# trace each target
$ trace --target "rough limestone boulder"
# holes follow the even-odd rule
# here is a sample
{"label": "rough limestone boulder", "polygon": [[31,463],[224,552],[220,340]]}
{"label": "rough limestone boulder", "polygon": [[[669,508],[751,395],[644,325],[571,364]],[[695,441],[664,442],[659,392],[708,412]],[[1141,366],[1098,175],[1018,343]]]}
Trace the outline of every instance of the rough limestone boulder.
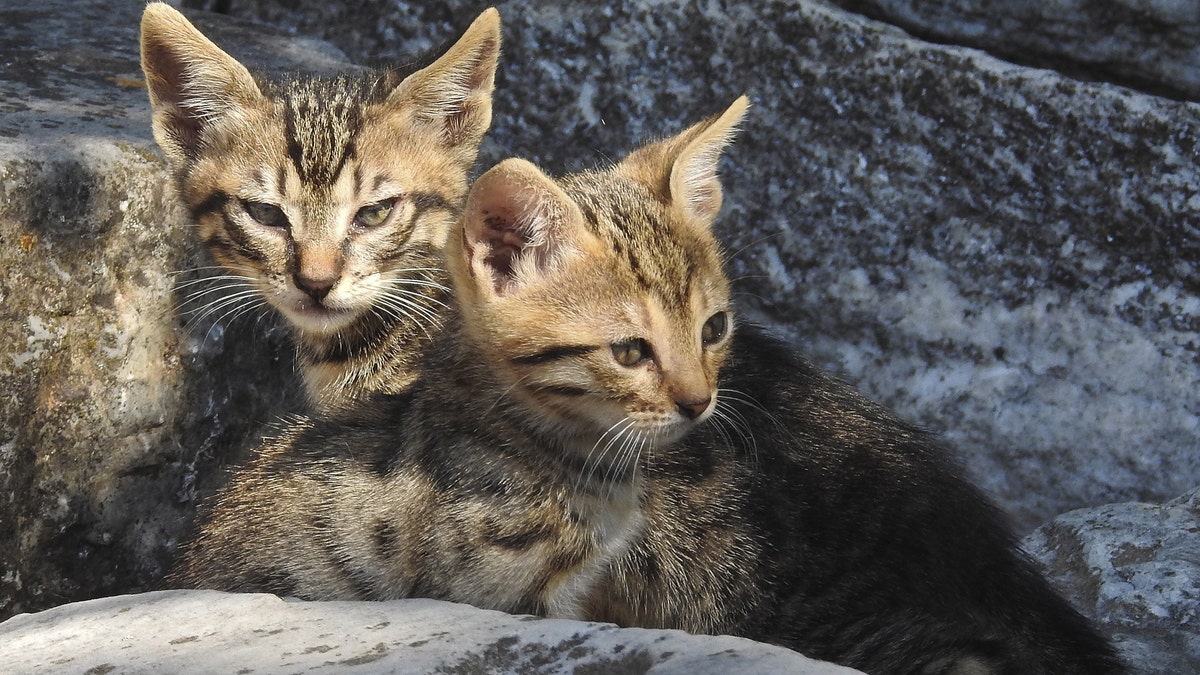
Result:
{"label": "rough limestone boulder", "polygon": [[1200,489],[1164,504],[1126,503],[1078,510],[1062,515],[1029,535],[1024,542],[1026,549],[1045,566],[1052,580],[1077,600],[1082,610],[1103,622],[1127,658],[1145,673],[1179,673],[1200,672]]}
{"label": "rough limestone boulder", "polygon": [[832,0],[833,4],[876,17],[937,40],[978,47],[1024,63],[1053,63],[1086,77],[1109,77],[1194,101],[1200,100],[1200,4],[1193,0],[1057,0],[1053,2],[965,0]]}
{"label": "rough limestone boulder", "polygon": [[[506,39],[494,121],[481,164],[518,154],[559,170],[592,166],[648,137],[672,132],[749,91],[756,105],[724,168],[729,206],[720,229],[748,315],[776,327],[821,362],[915,421],[941,431],[961,451],[973,475],[1030,529],[1069,508],[1127,501],[1163,501],[1200,485],[1200,281],[1199,106],[1000,62],[975,51],[926,43],[892,28],[806,0],[738,4],[632,1],[599,5],[536,1],[500,3]],[[189,298],[193,268],[206,264],[180,211],[170,198],[164,166],[150,138],[149,110],[136,59],[140,3],[44,1],[4,3],[0,18],[0,312],[0,618],[85,598],[153,588],[188,529],[197,498],[223,482],[223,469],[297,399],[289,343],[268,318],[223,318],[223,309]],[[302,34],[328,38],[355,60],[400,60],[455,38],[479,8],[469,3],[238,3],[222,3]],[[278,68],[327,69],[342,61],[328,45],[217,17],[196,19],[238,58]],[[1065,585],[1087,611],[1098,610],[1077,585]],[[1187,639],[1162,637],[1160,649],[1178,651]]]}
{"label": "rough limestone boulder", "polygon": [[792,651],[729,636],[695,636],[679,631],[616,628],[612,625],[511,615],[433,600],[414,600],[379,603],[286,601],[272,595],[242,595],[203,591],[174,591],[102,599],[68,605],[37,614],[17,616],[0,625],[0,672],[63,675],[71,673],[324,673],[453,673],[461,675],[541,675],[579,673],[644,673],[656,675],[723,675],[730,673],[806,675],[852,675],[860,671],[808,659]]}
{"label": "rough limestone boulder", "polygon": [[[149,133],[149,110],[138,59],[139,3],[75,2],[7,2],[0,10],[0,221],[0,427],[0,617],[88,597],[152,586],[161,576],[194,513],[196,491],[221,479],[213,458],[229,459],[231,449],[243,449],[295,390],[288,344],[280,333],[253,321],[230,327],[204,319],[184,330],[177,272],[203,265],[186,219],[170,195],[165,168]],[[336,51],[326,44],[292,38],[215,17],[203,25],[244,50],[246,58],[283,67],[330,68]]]}

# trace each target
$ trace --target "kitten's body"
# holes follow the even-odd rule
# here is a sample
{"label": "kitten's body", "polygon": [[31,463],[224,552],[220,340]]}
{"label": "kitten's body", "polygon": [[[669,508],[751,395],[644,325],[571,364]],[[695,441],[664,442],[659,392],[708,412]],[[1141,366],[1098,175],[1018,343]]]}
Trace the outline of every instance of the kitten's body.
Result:
{"label": "kitten's body", "polygon": [[736,422],[723,430],[711,424],[696,430],[671,452],[658,453],[645,462],[644,534],[613,567],[593,598],[588,618],[628,625],[678,628],[698,633],[727,633],[787,646],[805,654],[875,673],[1101,674],[1125,672],[1107,642],[1053,590],[1019,549],[1002,515],[966,480],[944,450],[927,434],[903,422],[754,327],[740,327],[719,384]]}
{"label": "kitten's body", "polygon": [[[648,146],[609,171],[582,174],[554,183],[530,164],[511,159],[482,176],[472,190],[460,230],[447,246],[457,304],[428,348],[415,382],[402,394],[374,398],[334,417],[296,421],[287,434],[268,445],[220,494],[171,579],[174,584],[232,590],[257,590],[315,598],[381,599],[420,596],[458,601],[506,611],[583,618],[583,603],[610,561],[621,555],[642,529],[638,454],[679,438],[711,413],[715,376],[727,348],[729,288],[707,222],[720,203],[709,191],[718,153],[745,106],[744,100],[724,116],[703,122],[671,140]],[[630,197],[617,205],[625,221],[642,223],[642,228],[598,227],[593,211],[609,212],[612,194]],[[657,202],[675,192],[694,198],[686,213]]]}
{"label": "kitten's body", "polygon": [[226,273],[214,282],[233,293],[221,295],[211,288],[196,293],[206,312],[229,315],[266,303],[284,315],[296,339],[299,365],[310,400],[323,410],[339,407],[371,393],[402,391],[411,381],[414,368],[448,295],[440,251],[467,194],[467,175],[491,116],[490,100],[499,46],[499,19],[494,9],[483,13],[452,49],[428,67],[409,73],[398,71],[360,72],[325,78],[299,76],[281,80],[257,78],[209,41],[171,7],[152,2],[142,21],[142,55],[153,109],[155,136],[171,164],[179,195],[197,223],[201,239]]}
{"label": "kitten's body", "polygon": [[[368,402],[335,423],[311,421],[294,426],[285,437],[267,445],[251,465],[239,472],[222,494],[173,578],[185,585],[243,591],[265,591],[314,599],[381,599],[432,597],[517,613],[582,618],[581,601],[607,562],[641,529],[634,482],[628,474],[609,481],[586,481],[575,490],[580,467],[555,461],[553,454],[534,451],[529,431],[509,419],[510,405],[501,400],[493,411],[480,410],[481,395],[497,399],[505,395],[477,356],[446,340],[428,350],[425,366],[456,374],[433,382],[421,378],[404,394]],[[468,415],[481,419],[477,427],[460,418]],[[451,319],[447,331],[462,330],[461,324]]]}
{"label": "kitten's body", "polygon": [[173,579],[182,585],[336,598],[438,597],[492,608],[752,637],[875,673],[1122,673],[1108,645],[1054,592],[1021,555],[1000,517],[929,437],[892,416],[749,327],[736,334],[729,360],[728,287],[709,227],[721,203],[715,162],[745,104],[682,134],[634,153],[613,171],[550,182],[532,168],[505,163],[479,180],[447,254],[458,306],[429,348],[417,379],[405,393],[369,400],[338,417],[303,420],[272,444],[223,491]]}

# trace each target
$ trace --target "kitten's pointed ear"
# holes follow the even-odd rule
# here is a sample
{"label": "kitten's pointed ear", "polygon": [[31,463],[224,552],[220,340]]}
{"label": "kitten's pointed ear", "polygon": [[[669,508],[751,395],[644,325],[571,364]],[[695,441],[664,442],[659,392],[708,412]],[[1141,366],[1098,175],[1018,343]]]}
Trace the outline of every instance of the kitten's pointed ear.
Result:
{"label": "kitten's pointed ear", "polygon": [[712,220],[718,213],[722,203],[722,191],[717,173],[718,163],[722,152],[732,141],[749,105],[749,99],[744,95],[734,101],[724,112],[697,123],[674,137],[646,146],[630,154],[621,164],[637,178],[650,186],[665,202],[679,206],[688,214],[703,220]]}
{"label": "kitten's pointed ear", "polygon": [[587,231],[579,208],[562,189],[530,162],[518,159],[508,159],[494,167],[479,178],[472,187],[462,219],[461,250],[452,252],[475,291],[494,296],[506,296],[548,278],[567,261],[596,246],[596,239]]}
{"label": "kitten's pointed ear", "polygon": [[462,147],[469,150],[471,160],[491,122],[492,96],[501,40],[499,12],[494,8],[489,8],[480,14],[457,42],[442,56],[431,65],[409,76],[389,95],[388,103],[400,106],[414,106],[417,119],[434,125],[439,129],[441,141],[448,147]]}
{"label": "kitten's pointed ear", "polygon": [[201,34],[181,13],[164,3],[154,1],[145,8],[141,24],[141,59],[153,112],[153,130],[158,143],[173,164],[181,164],[198,153],[204,128],[223,116],[235,114],[242,108],[254,105],[264,97],[247,69]]}

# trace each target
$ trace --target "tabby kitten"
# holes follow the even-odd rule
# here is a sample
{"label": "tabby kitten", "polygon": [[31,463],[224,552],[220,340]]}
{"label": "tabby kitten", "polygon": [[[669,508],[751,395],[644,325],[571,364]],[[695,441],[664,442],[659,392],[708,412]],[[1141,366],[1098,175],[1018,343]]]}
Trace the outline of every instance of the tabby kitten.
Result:
{"label": "tabby kitten", "polygon": [[482,176],[472,188],[459,229],[449,238],[446,255],[457,303],[427,353],[417,379],[406,392],[365,401],[340,415],[298,420],[284,436],[269,443],[221,492],[170,581],[178,585],[241,591],[266,591],[314,599],[432,597],[514,612],[584,618],[584,601],[607,566],[641,531],[642,458],[676,441],[714,414],[717,374],[726,356],[733,326],[728,285],[710,225],[721,203],[715,175],[718,156],[746,108],[744,97],[723,113],[666,140],[643,148],[608,170],[578,174],[555,182],[526,161],[508,159]]}
{"label": "tabby kitten", "polygon": [[468,173],[491,118],[491,98],[500,42],[499,15],[493,8],[482,13],[456,44],[429,66],[407,75],[399,71],[347,73],[333,78],[301,77],[273,81],[257,77],[203,36],[186,18],[164,3],[150,3],[142,16],[142,61],[152,105],[154,135],[171,165],[179,195],[198,225],[201,239],[227,274],[220,278],[233,292],[208,307],[235,310],[263,300],[284,316],[297,338],[299,363],[310,399],[321,408],[332,408],[370,392],[403,390],[447,298],[439,252],[466,196]]}
{"label": "tabby kitten", "polygon": [[712,423],[700,426],[674,447],[642,458],[644,527],[623,556],[614,561],[588,601],[588,619],[634,626],[676,628],[695,633],[731,634],[789,647],[807,655],[874,673],[1049,675],[1126,673],[1110,644],[1047,583],[1033,562],[1022,553],[1003,515],[968,481],[943,447],[926,433],[898,419],[753,326],[741,324],[717,382],[721,398]]}

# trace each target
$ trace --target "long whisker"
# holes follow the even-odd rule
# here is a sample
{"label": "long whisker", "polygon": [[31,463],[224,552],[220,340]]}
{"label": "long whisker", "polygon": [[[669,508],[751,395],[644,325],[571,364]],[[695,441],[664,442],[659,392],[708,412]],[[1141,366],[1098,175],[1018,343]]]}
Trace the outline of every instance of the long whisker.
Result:
{"label": "long whisker", "polygon": [[734,448],[734,441],[723,429],[723,425],[728,425],[730,431],[749,443],[748,446],[743,442],[742,446],[747,452],[753,464],[757,466],[758,462],[758,451],[757,442],[749,425],[741,414],[729,404],[719,401],[717,406],[714,410],[714,419],[717,423],[714,427],[723,437],[732,452]]}
{"label": "long whisker", "polygon": [[607,500],[611,501],[617,482],[616,477],[624,475],[632,460],[635,468],[648,439],[646,434],[640,430],[635,429],[630,436],[631,442],[624,446],[610,469],[609,487]]}
{"label": "long whisker", "polygon": [[529,373],[517,380],[504,391],[500,395],[484,413],[482,417],[485,418],[495,409],[500,402],[505,398],[519,385],[524,381],[532,377],[534,373]]}
{"label": "long whisker", "polygon": [[778,231],[766,235],[748,243],[727,256],[726,260],[734,260],[742,253],[748,249],[758,244],[782,235],[784,231]]}
{"label": "long whisker", "polygon": [[219,270],[229,272],[239,272],[250,275],[254,274],[253,268],[246,266],[240,266],[236,267],[227,265],[208,265],[204,266],[191,267],[179,270],[175,270],[167,273],[167,276],[173,277],[212,270]]}
{"label": "long whisker", "polygon": [[195,315],[187,321],[186,328],[191,328],[204,320],[208,317],[232,304],[237,304],[259,295],[256,290],[250,289],[219,298],[195,310]]}
{"label": "long whisker", "polygon": [[450,293],[450,288],[438,282],[419,278],[397,277],[380,279],[379,283],[391,285],[408,285],[432,288]]}
{"label": "long whisker", "polygon": [[[585,459],[584,464],[573,488],[573,492],[577,492],[582,483],[585,476],[590,479],[613,444],[625,434],[634,424],[633,420],[623,417],[607,429],[596,441]],[[606,444],[593,465],[592,459],[597,449],[607,436],[615,431],[617,432]],[[591,471],[587,470],[591,464]]]}
{"label": "long whisker", "polygon": [[616,452],[613,460],[609,463],[605,472],[604,480],[609,486],[608,495],[607,499],[611,499],[614,484],[617,477],[634,445],[642,440],[643,436],[640,430],[633,426],[631,426],[628,433]]}
{"label": "long whisker", "polygon": [[447,309],[449,305],[441,299],[394,285],[393,284],[380,292],[384,295],[388,296],[410,298],[419,303],[425,302],[435,304]]}
{"label": "long whisker", "polygon": [[[432,324],[440,324],[440,318],[436,311],[426,306],[420,304],[409,299],[403,295],[393,292],[380,295],[381,301],[397,307],[404,307],[420,315],[427,321]],[[424,297],[417,294],[411,294],[412,296],[424,299]]]}
{"label": "long whisker", "polygon": [[[437,316],[431,316],[427,310],[395,298],[383,296],[377,306],[394,318],[401,320],[405,319],[419,327],[429,340],[433,338],[427,328],[427,324],[438,324]],[[418,316],[425,321],[418,320]]]}
{"label": "long whisker", "polygon": [[776,416],[752,396],[742,391],[726,388],[720,388],[717,395],[726,397],[732,401],[744,404],[753,408],[759,412],[764,416],[776,427],[776,430],[782,433],[788,433],[787,427],[780,422]]}
{"label": "long whisker", "polygon": [[251,283],[255,280],[253,277],[237,275],[220,275],[218,276],[206,277],[187,281],[183,281],[176,284],[175,288],[179,290],[200,284],[210,284],[219,281],[233,280],[238,282]]}

